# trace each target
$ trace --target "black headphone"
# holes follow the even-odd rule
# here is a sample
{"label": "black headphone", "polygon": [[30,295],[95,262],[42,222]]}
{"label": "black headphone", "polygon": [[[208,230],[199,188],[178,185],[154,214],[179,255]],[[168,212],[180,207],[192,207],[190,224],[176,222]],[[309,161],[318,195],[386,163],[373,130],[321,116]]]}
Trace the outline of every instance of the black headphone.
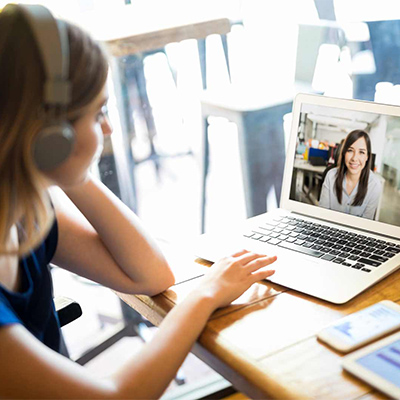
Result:
{"label": "black headphone", "polygon": [[35,140],[33,148],[33,155],[35,163],[40,170],[48,170],[58,166],[66,160],[72,152],[75,141],[75,130],[66,118],[66,112],[71,96],[71,86],[68,79],[69,63],[69,47],[67,29],[64,21],[56,20],[46,7],[39,5],[10,5],[5,6],[4,11],[11,11],[18,9],[28,23],[33,33],[41,55],[46,77],[44,89],[44,105],[46,109],[46,122]]}

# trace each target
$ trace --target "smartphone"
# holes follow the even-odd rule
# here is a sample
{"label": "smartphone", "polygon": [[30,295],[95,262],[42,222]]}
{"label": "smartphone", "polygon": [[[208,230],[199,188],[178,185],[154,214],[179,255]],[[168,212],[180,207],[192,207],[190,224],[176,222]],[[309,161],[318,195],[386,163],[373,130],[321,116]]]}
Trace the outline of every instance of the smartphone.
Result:
{"label": "smartphone", "polygon": [[379,338],[400,328],[400,305],[388,300],[384,300],[375,304],[338,320],[321,330],[317,335],[318,339],[326,343],[332,347],[344,353],[347,353]]}
{"label": "smartphone", "polygon": [[344,369],[386,394],[393,399],[400,399],[400,331],[354,352],[342,358],[342,365]]}

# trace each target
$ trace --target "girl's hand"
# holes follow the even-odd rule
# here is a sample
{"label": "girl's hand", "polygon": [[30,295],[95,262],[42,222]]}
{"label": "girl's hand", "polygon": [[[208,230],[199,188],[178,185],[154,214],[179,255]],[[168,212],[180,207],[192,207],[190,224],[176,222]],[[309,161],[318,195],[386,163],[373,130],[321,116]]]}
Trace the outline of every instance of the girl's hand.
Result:
{"label": "girl's hand", "polygon": [[254,283],[261,280],[265,279],[274,274],[275,270],[269,270],[261,269],[276,261],[276,256],[270,257],[263,255],[252,253],[246,250],[243,250],[228,257],[222,259],[215,263],[204,277],[202,282],[196,290],[200,296],[205,296],[213,300],[213,305],[217,308],[226,306],[236,299]]}

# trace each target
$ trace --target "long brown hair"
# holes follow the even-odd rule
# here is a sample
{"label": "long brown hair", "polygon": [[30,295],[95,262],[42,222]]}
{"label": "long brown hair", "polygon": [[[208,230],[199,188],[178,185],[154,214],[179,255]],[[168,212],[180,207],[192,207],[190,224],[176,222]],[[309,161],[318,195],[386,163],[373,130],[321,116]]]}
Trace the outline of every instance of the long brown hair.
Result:
{"label": "long brown hair", "polygon": [[[23,225],[24,235],[18,249],[13,251],[21,255],[26,253],[40,243],[48,232],[54,218],[47,190],[48,182],[35,165],[32,154],[32,149],[35,139],[43,124],[43,91],[45,79],[44,66],[36,43],[30,28],[19,9],[17,7],[0,13],[0,222],[0,254],[10,253],[7,243],[12,225]],[[69,78],[72,85],[72,99],[68,107],[68,119],[75,120],[85,113],[85,108],[95,99],[102,89],[107,79],[108,65],[104,51],[84,32],[77,27],[67,23],[70,52],[70,65]]]}
{"label": "long brown hair", "polygon": [[362,130],[354,130],[348,134],[342,146],[338,163],[338,171],[334,187],[339,204],[341,204],[342,200],[343,181],[345,174],[347,171],[347,167],[345,163],[345,155],[352,144],[361,138],[364,138],[367,146],[368,159],[361,173],[359,181],[358,190],[354,200],[351,206],[358,206],[362,204],[366,195],[368,188],[368,183],[371,164],[372,157],[371,156],[371,142],[368,133]]}

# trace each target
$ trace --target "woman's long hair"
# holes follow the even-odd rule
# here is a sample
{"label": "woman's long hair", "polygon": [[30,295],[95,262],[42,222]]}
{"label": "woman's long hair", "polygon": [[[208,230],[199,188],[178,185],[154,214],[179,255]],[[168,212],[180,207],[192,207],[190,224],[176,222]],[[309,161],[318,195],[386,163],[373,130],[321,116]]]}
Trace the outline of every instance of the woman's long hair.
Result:
{"label": "woman's long hair", "polygon": [[[47,191],[48,182],[35,165],[32,152],[34,142],[44,123],[43,112],[45,73],[41,57],[31,29],[19,9],[16,6],[13,10],[0,13],[0,254],[14,253],[25,254],[41,242],[49,230],[54,217]],[[75,120],[84,113],[85,108],[93,101],[103,88],[107,78],[108,66],[104,51],[85,32],[73,25],[67,24],[70,52],[69,78],[72,88],[72,99],[68,107],[68,119]],[[15,224],[22,226],[24,233],[18,248],[10,250],[7,245],[11,228]]]}
{"label": "woman's long hair", "polygon": [[366,195],[368,188],[368,184],[371,162],[371,144],[369,136],[364,130],[354,130],[348,134],[344,142],[340,153],[338,165],[338,171],[334,187],[335,187],[335,191],[339,204],[341,204],[342,200],[343,180],[348,168],[345,163],[345,155],[352,144],[361,138],[365,139],[367,147],[368,159],[361,173],[359,181],[358,190],[354,200],[351,206],[358,206],[362,204]]}

